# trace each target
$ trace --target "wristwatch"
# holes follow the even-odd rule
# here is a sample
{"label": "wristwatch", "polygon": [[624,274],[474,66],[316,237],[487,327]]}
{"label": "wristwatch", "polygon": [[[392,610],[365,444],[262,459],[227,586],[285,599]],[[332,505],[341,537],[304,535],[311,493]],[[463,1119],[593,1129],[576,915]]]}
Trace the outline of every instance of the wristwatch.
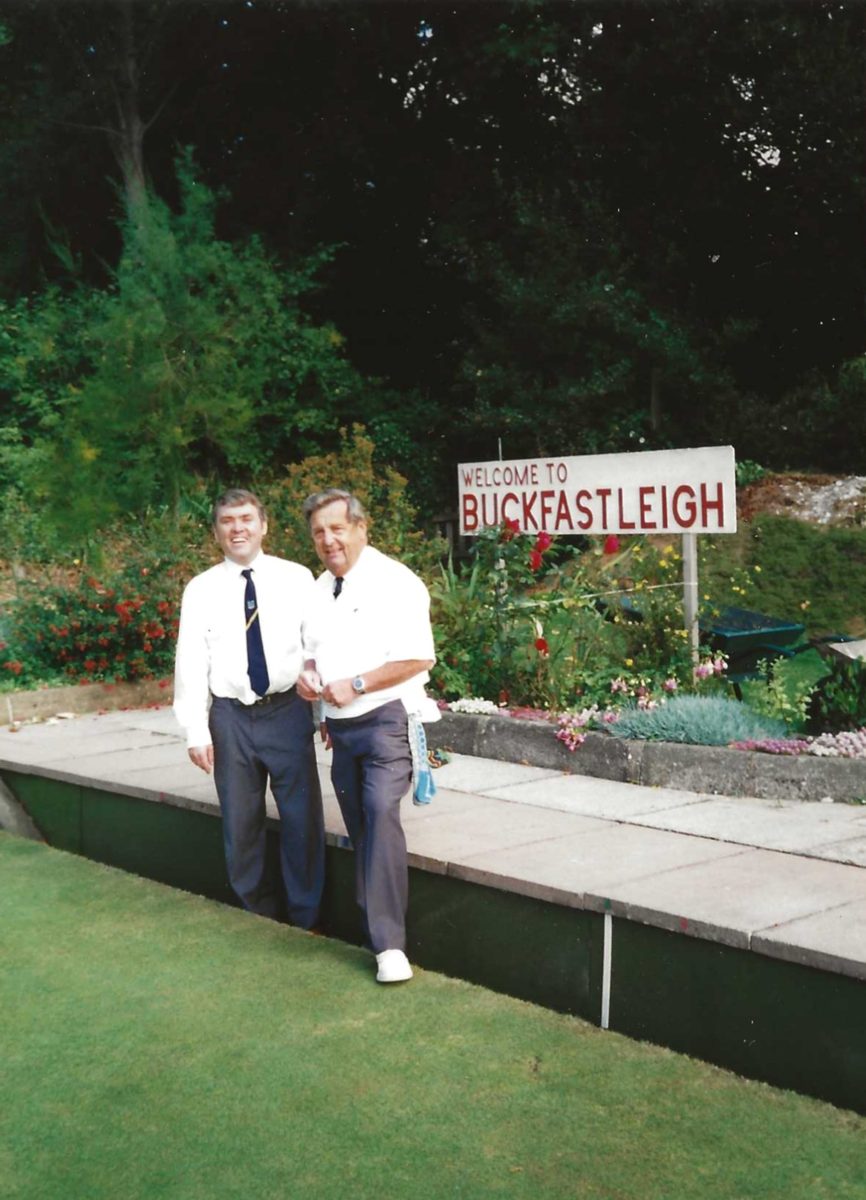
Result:
{"label": "wristwatch", "polygon": [[359,676],[352,680],[352,686],[353,690],[357,696],[365,694],[366,689],[364,679]]}

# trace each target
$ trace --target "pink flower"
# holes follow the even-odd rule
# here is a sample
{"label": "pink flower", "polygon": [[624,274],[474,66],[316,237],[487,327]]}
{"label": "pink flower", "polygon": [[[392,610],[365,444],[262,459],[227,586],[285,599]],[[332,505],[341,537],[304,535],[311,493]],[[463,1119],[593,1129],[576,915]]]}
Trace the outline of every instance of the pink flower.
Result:
{"label": "pink flower", "polygon": [[706,662],[701,662],[695,670],[695,673],[698,678],[705,678],[711,674],[713,670],[712,665]]}
{"label": "pink flower", "polygon": [[529,560],[529,566],[532,571],[537,571],[542,565],[542,556],[537,550],[533,549],[530,553]]}
{"label": "pink flower", "polygon": [[614,535],[609,535],[606,539],[603,546],[603,553],[607,555],[616,553],[619,550],[620,544],[618,537]]}
{"label": "pink flower", "polygon": [[662,685],[664,690],[670,692],[675,692],[678,687],[678,681],[674,678],[668,678]]}
{"label": "pink flower", "polygon": [[712,662],[712,669],[716,674],[720,674],[726,670],[726,664],[723,659],[719,658]]}

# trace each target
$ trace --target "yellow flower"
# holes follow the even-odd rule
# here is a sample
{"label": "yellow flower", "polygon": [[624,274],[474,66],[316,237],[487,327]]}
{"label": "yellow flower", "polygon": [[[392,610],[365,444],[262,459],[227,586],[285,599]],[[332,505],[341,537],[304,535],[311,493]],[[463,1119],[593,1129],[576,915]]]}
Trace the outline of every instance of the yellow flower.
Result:
{"label": "yellow flower", "polygon": [[669,545],[664,548],[663,553],[666,555],[674,555],[674,549],[673,545]]}
{"label": "yellow flower", "polygon": [[633,665],[633,659],[627,657],[624,661],[626,666],[628,667],[632,667]]}
{"label": "yellow flower", "polygon": [[705,601],[709,601],[710,599],[710,595],[705,593],[703,597]]}
{"label": "yellow flower", "polygon": [[756,573],[760,573],[762,569],[759,565],[754,566],[754,570]]}

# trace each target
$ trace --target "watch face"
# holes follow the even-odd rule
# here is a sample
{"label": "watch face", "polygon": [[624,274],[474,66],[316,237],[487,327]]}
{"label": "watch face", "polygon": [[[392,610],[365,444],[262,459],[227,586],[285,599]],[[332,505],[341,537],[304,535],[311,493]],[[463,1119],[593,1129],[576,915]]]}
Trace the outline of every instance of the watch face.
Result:
{"label": "watch face", "polygon": [[364,680],[359,677],[353,680],[352,686],[355,692],[359,694],[363,694],[365,690]]}

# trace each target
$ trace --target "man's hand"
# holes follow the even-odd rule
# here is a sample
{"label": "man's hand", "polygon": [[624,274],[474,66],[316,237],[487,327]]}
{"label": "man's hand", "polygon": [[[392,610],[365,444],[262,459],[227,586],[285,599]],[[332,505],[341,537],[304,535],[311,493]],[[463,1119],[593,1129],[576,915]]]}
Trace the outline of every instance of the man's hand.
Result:
{"label": "man's hand", "polygon": [[304,701],[313,701],[317,700],[322,691],[322,686],[321,679],[318,673],[315,669],[306,668],[299,675],[296,686],[298,694]]}
{"label": "man's hand", "polygon": [[189,757],[193,764],[209,774],[212,772],[214,761],[214,753],[213,744],[205,746],[188,748]]}
{"label": "man's hand", "polygon": [[357,695],[352,686],[352,680],[346,679],[333,682],[326,686],[322,694],[326,702],[338,708],[348,705]]}

